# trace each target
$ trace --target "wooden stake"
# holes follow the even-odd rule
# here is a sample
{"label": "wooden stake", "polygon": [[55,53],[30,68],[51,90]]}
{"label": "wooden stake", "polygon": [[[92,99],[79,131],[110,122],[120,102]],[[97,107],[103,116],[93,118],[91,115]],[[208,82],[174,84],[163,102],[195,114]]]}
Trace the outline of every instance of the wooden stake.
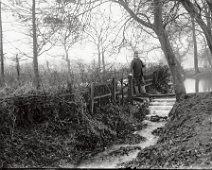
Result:
{"label": "wooden stake", "polygon": [[90,89],[91,87],[91,91],[90,98],[91,98],[90,101],[90,113],[93,114],[94,108],[94,84],[92,81],[91,85]]}
{"label": "wooden stake", "polygon": [[113,78],[112,81],[112,102],[115,103],[116,101],[116,87],[115,78]]}
{"label": "wooden stake", "polygon": [[132,102],[133,90],[133,79],[132,75],[129,75],[128,78],[128,99],[131,103]]}
{"label": "wooden stake", "polygon": [[121,103],[123,106],[124,102],[124,96],[123,83],[123,76],[121,79]]}

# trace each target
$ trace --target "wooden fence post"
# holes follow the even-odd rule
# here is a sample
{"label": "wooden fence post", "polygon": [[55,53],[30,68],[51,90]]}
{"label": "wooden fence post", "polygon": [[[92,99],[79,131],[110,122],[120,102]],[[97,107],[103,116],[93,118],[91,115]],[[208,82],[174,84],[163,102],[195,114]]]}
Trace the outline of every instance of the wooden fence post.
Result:
{"label": "wooden fence post", "polygon": [[91,87],[91,91],[90,98],[91,98],[90,101],[90,113],[93,114],[94,108],[94,84],[92,81],[91,85],[90,89]]}
{"label": "wooden fence post", "polygon": [[124,102],[124,96],[123,83],[123,76],[121,79],[121,103],[123,106]]}
{"label": "wooden fence post", "polygon": [[16,67],[17,75],[18,85],[21,85],[20,78],[20,66],[19,61],[18,54],[16,54]]}
{"label": "wooden fence post", "polygon": [[128,99],[131,103],[132,102],[133,90],[133,79],[132,75],[128,75]]}
{"label": "wooden fence post", "polygon": [[112,93],[111,98],[112,96],[112,102],[115,103],[116,101],[116,85],[115,78],[113,78],[112,81]]}

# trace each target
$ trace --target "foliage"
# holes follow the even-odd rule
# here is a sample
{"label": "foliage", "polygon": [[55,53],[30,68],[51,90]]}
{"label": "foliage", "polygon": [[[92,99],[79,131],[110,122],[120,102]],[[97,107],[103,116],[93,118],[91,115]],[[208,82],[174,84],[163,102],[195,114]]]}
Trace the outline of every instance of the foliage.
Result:
{"label": "foliage", "polygon": [[[29,95],[20,95],[20,91],[16,92],[16,96],[0,99],[0,126],[1,130],[0,134],[1,138],[0,164],[5,163],[10,167],[34,167],[57,166],[62,158],[73,164],[78,164],[80,160],[85,159],[89,154],[99,152],[106,146],[117,138],[124,138],[130,131],[134,130],[133,123],[142,121],[142,117],[135,117],[139,113],[130,114],[128,105],[123,107],[110,104],[102,108],[98,108],[98,112],[93,115],[89,114],[86,104],[80,92],[69,95],[62,96],[58,94],[63,94],[64,90],[62,92],[56,91],[53,93],[43,93],[39,92],[35,93],[31,92],[27,93]],[[136,139],[135,142],[137,142],[142,139]]]}
{"label": "foliage", "polygon": [[153,85],[159,92],[163,93],[167,93],[169,88],[168,85],[168,84],[170,80],[170,75],[168,66],[161,66],[159,65],[156,71],[153,72]]}
{"label": "foliage", "polygon": [[147,168],[164,168],[162,169],[170,168],[185,169],[191,167],[195,167],[196,164],[198,168],[206,166],[206,165],[211,166],[210,162],[211,160],[211,130],[211,125],[212,93],[197,95],[191,95],[187,96],[178,103],[175,104],[169,115],[170,118],[163,129],[157,129],[154,133],[160,136],[158,141],[156,145],[148,147],[141,151],[138,156],[134,161],[127,163],[126,167]]}

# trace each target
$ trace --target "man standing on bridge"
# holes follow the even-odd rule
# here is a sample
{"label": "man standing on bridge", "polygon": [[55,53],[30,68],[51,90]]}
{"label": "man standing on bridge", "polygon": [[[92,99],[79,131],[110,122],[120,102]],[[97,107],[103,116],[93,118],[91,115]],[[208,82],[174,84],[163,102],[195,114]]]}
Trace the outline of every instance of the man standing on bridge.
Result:
{"label": "man standing on bridge", "polygon": [[136,94],[138,94],[142,92],[142,93],[146,93],[145,87],[144,84],[145,84],[143,72],[143,67],[145,67],[145,66],[142,61],[138,56],[138,51],[135,51],[134,53],[134,57],[132,61],[131,60],[130,69],[131,74],[132,72],[133,78],[133,83],[134,89]]}

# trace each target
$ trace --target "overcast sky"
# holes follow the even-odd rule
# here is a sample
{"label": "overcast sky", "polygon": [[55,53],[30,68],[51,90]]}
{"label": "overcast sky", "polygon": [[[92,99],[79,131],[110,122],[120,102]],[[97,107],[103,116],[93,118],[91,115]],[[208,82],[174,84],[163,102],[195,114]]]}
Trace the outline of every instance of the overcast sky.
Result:
{"label": "overcast sky", "polygon": [[[15,55],[20,53],[20,51],[24,52],[32,56],[32,50],[31,45],[32,39],[25,35],[24,34],[28,32],[27,26],[23,24],[20,24],[17,20],[12,14],[8,12],[4,12],[2,17],[3,23],[3,27],[4,33],[3,31],[4,43],[4,51],[6,58],[6,63],[10,63],[10,59],[15,57]],[[71,60],[79,60],[83,61],[87,63],[94,61],[92,60],[97,60],[96,48],[90,41],[84,40],[85,41],[75,44],[71,49],[69,54]],[[54,47],[49,51],[45,53],[39,57],[39,64],[45,64],[47,59],[53,66],[55,64],[60,65],[62,61],[63,51],[60,47]],[[116,54],[110,57],[106,57],[106,62],[114,62],[118,64],[123,64],[127,65],[131,61],[133,54],[133,50],[122,49],[119,55]],[[159,49],[149,52],[150,53],[145,52],[138,55],[146,62],[159,62],[159,60],[165,61],[162,51]],[[122,13],[120,7],[116,5],[112,6],[111,12],[106,4],[99,11],[105,11],[105,13],[111,16],[113,20],[118,22],[122,16]],[[139,44],[142,49],[147,50],[151,48],[154,44],[158,44],[157,40],[153,39],[146,40],[144,33],[144,41]],[[184,66],[193,67],[193,60],[188,60],[190,61],[185,60]],[[7,2],[7,0],[3,0],[3,2]],[[31,59],[27,60],[31,62]]]}

